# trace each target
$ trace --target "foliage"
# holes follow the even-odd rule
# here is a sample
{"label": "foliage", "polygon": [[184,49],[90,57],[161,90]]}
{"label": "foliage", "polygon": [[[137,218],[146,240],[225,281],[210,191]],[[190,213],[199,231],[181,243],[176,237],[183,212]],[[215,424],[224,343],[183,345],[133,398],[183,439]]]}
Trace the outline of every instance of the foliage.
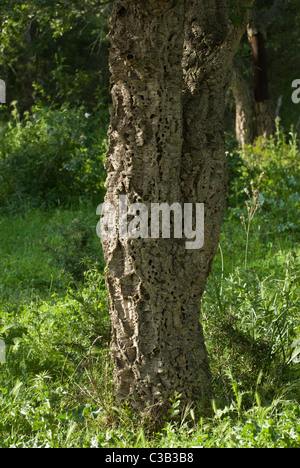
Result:
{"label": "foliage", "polygon": [[271,274],[272,268],[270,264],[269,269],[269,276],[263,277],[261,273],[249,271],[245,272],[239,269],[221,281],[221,286],[215,281],[208,290],[203,309],[207,322],[205,326],[207,338],[212,351],[211,360],[215,367],[216,385],[220,396],[228,401],[231,397],[230,379],[228,377],[228,368],[233,373],[243,391],[250,391],[254,394],[256,384],[249,370],[257,376],[261,371],[263,376],[261,390],[265,398],[271,398],[275,388],[287,381],[294,365],[295,345],[300,333],[299,296],[300,264],[290,255],[285,266],[285,276]]}
{"label": "foliage", "polygon": [[[94,204],[83,202],[81,207],[73,210],[58,208],[50,211],[38,209],[26,210],[19,215],[13,214],[0,216],[0,296],[4,302],[9,302],[14,309],[19,302],[31,300],[32,295],[48,299],[50,291],[65,291],[69,283],[73,278],[71,274],[73,269],[66,271],[69,254],[69,241],[75,257],[73,265],[80,264],[94,252],[93,267],[100,269],[103,264],[103,259],[100,242],[97,236],[92,237],[92,232],[96,232],[95,226],[97,218],[95,214],[96,210]],[[84,251],[80,250],[82,244],[81,237],[86,231],[89,237]],[[71,225],[77,228],[73,240],[72,236]],[[88,272],[89,266],[84,262],[86,266],[83,270]]]}
{"label": "foliage", "polygon": [[[40,446],[56,446],[62,443],[61,437],[65,437],[67,443],[77,422],[82,420],[79,401],[78,408],[73,408],[77,380],[83,386],[86,380],[90,379],[92,370],[98,373],[107,365],[106,352],[108,333],[107,298],[98,273],[90,271],[86,276],[85,285],[80,292],[69,289],[65,297],[60,299],[55,293],[45,302],[36,297],[26,304],[20,304],[19,309],[13,313],[8,311],[5,306],[1,305],[1,317],[5,327],[1,327],[0,332],[6,343],[8,351],[7,365],[1,367],[0,376],[0,420],[1,446],[33,447]],[[102,338],[91,348],[95,338],[100,336]],[[84,396],[80,392],[77,401]],[[85,416],[88,410],[83,406]]]}
{"label": "foliage", "polygon": [[44,105],[62,104],[66,103],[79,106],[84,104],[90,113],[95,107],[95,102],[102,101],[103,96],[108,102],[107,90],[109,77],[108,66],[108,42],[106,38],[106,21],[109,5],[99,0],[80,0],[75,2],[67,0],[56,2],[52,0],[29,0],[25,2],[21,1],[1,0],[0,49],[0,75],[8,84],[8,101],[18,101],[18,109],[22,115],[41,99]]}
{"label": "foliage", "polygon": [[29,205],[37,206],[41,204],[65,203],[80,196],[97,196],[98,201],[103,196],[105,176],[104,163],[104,155],[107,147],[106,132],[107,126],[106,113],[88,114],[83,108],[75,109],[66,105],[59,109],[54,109],[35,107],[32,115],[27,114],[24,121],[20,122],[19,114],[14,106],[12,113],[12,120],[1,129],[0,158],[0,206],[6,205],[11,207]]}
{"label": "foliage", "polygon": [[[110,337],[107,294],[102,274],[98,272],[102,261],[99,254],[99,266],[84,273],[83,280],[70,283],[68,268],[68,247],[80,258],[85,231],[91,248],[96,249],[88,227],[96,224],[95,208],[91,204],[76,211],[59,208],[48,210],[37,209],[28,211],[21,217],[10,214],[1,217],[0,242],[2,276],[0,280],[0,336],[7,344],[7,363],[0,366],[0,447],[136,447],[195,447],[220,448],[224,447],[287,448],[300,446],[300,395],[299,341],[300,337],[299,292],[300,265],[299,234],[297,229],[278,230],[278,220],[274,217],[275,203],[260,204],[251,223],[248,242],[248,261],[245,269],[245,232],[240,219],[242,213],[247,214],[245,188],[254,180],[254,192],[264,156],[265,177],[260,184],[260,198],[277,191],[280,178],[277,171],[289,178],[292,162],[297,166],[299,155],[282,137],[280,142],[266,142],[258,158],[254,149],[238,156],[240,161],[222,233],[220,248],[202,305],[202,321],[212,368],[215,397],[211,417],[203,417],[197,404],[182,409],[179,395],[174,392],[169,413],[161,429],[154,431],[125,405],[115,404],[111,375],[112,369],[107,347]],[[295,209],[289,202],[290,191],[282,191],[287,216]],[[268,152],[272,149],[273,160],[268,162]],[[280,147],[285,147],[279,159]],[[53,250],[57,253],[53,263]],[[274,163],[274,170],[267,170]],[[43,249],[46,243],[51,249]]]}
{"label": "foliage", "polygon": [[[235,150],[228,154],[230,173],[229,209],[233,220],[242,214],[239,207],[245,200],[244,190],[249,184],[249,180],[258,179],[260,174],[264,171],[264,176],[260,186],[259,202],[262,212],[264,221],[268,220],[267,229],[273,229],[272,234],[283,233],[287,235],[294,233],[299,233],[300,227],[297,222],[300,205],[300,156],[297,135],[292,132],[286,135],[278,119],[276,134],[268,140],[259,137],[253,146],[249,145],[242,150]],[[238,163],[236,167],[232,168],[236,161]]]}
{"label": "foliage", "polygon": [[[228,208],[223,228],[219,252],[203,299],[201,315],[211,363],[215,396],[210,417],[203,417],[196,403],[183,409],[177,392],[170,400],[170,410],[161,429],[154,431],[129,407],[115,403],[108,346],[110,339],[108,301],[103,274],[104,263],[95,230],[96,222],[95,211],[104,194],[104,155],[107,145],[106,133],[108,120],[108,80],[106,22],[110,2],[95,0],[62,1],[42,0],[19,1],[1,0],[0,51],[0,75],[8,83],[8,102],[14,101],[12,114],[5,105],[0,110],[0,337],[6,344],[6,364],[0,364],[0,447],[156,447],[240,447],[247,448],[300,447],[300,386],[299,247],[300,163],[298,141],[293,131],[287,136],[278,123],[276,135],[268,141],[261,138],[241,152],[231,137],[228,145],[229,185]],[[284,94],[282,112],[284,124],[298,120],[297,109],[290,101],[290,85],[297,71],[299,7],[297,0],[290,0],[286,16],[279,19],[268,31],[268,51],[270,59],[271,94],[277,99],[278,92]],[[250,82],[251,69],[248,39],[244,39],[239,54],[239,59]],[[239,25],[239,13],[232,2],[231,20]],[[263,11],[272,4],[271,0],[260,0],[259,6]],[[263,170],[265,174],[258,193],[256,184]],[[243,214],[246,234],[240,219]]]}
{"label": "foliage", "polygon": [[[99,255],[100,243],[95,237],[95,229],[86,222],[86,215],[80,214],[72,220],[68,226],[61,226],[57,224],[52,224],[49,234],[49,243],[45,242],[44,246],[45,250],[51,253],[56,264],[63,268],[64,273],[69,274],[76,281],[81,281],[85,278],[85,273],[93,268],[103,272],[104,264]],[[58,243],[58,237],[62,238],[59,246],[52,247],[54,237]]]}

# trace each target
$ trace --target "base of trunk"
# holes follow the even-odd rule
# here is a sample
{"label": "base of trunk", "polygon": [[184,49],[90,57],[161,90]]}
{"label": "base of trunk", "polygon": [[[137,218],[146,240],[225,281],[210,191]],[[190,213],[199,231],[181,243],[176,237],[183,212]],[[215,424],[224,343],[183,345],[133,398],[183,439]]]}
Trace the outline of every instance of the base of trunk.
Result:
{"label": "base of trunk", "polygon": [[266,100],[262,102],[256,102],[255,105],[256,116],[257,128],[257,135],[262,136],[267,139],[274,134],[275,130],[275,118],[272,104],[270,100]]}

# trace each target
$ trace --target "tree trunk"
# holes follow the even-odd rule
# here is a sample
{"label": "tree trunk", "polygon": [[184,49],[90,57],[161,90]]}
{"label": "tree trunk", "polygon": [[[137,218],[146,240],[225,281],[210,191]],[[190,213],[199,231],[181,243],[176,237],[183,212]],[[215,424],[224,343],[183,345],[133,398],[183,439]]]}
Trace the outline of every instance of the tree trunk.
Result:
{"label": "tree trunk", "polygon": [[271,100],[267,100],[255,103],[257,132],[257,135],[268,139],[274,134],[275,130],[275,117],[274,108]]}
{"label": "tree trunk", "polygon": [[[217,8],[217,1],[209,0],[211,8],[206,10],[195,1],[173,0],[116,0],[110,20],[110,36],[112,45],[110,54],[111,86],[113,104],[109,134],[110,140],[106,166],[108,172],[106,201],[118,208],[121,196],[126,197],[128,205],[142,202],[150,210],[150,203],[180,203],[205,203],[205,240],[203,249],[187,250],[185,238],[130,238],[119,231],[120,214],[114,218],[116,238],[103,237],[102,242],[107,268],[107,285],[111,300],[112,350],[117,399],[129,401],[138,410],[148,410],[152,417],[159,416],[177,391],[185,403],[196,400],[207,401],[212,395],[210,369],[201,326],[199,320],[200,302],[218,245],[221,225],[225,208],[226,184],[226,168],[223,123],[226,90],[229,85],[231,61],[241,34],[229,34],[226,10]],[[185,37],[184,43],[184,21],[186,14]]]}
{"label": "tree trunk", "polygon": [[254,84],[255,106],[256,111],[257,133],[258,136],[263,136],[268,139],[274,132],[275,128],[275,117],[272,104],[270,100],[269,92],[268,69],[267,53],[265,45],[265,38],[263,34],[258,32],[254,34],[249,29],[249,35],[252,49],[254,73]]}
{"label": "tree trunk", "polygon": [[256,122],[257,128],[256,130],[257,136],[262,136],[268,138],[275,132],[275,114],[272,103],[270,99],[269,92],[268,66],[267,53],[265,42],[266,32],[266,27],[263,16],[259,12],[258,10],[254,10],[251,16],[251,20],[248,26],[248,37],[251,44],[253,61],[253,70],[254,88],[255,104]]}
{"label": "tree trunk", "polygon": [[[261,136],[268,138],[275,132],[275,117],[277,117],[271,100],[269,94],[269,86],[267,52],[265,43],[268,26],[281,14],[283,14],[286,7],[286,0],[274,0],[273,5],[262,14],[255,5],[251,10],[249,17],[248,30],[248,39],[251,44],[253,60],[253,69],[254,97],[237,66],[233,74],[232,87],[236,102],[236,136],[241,146],[253,142],[254,136]],[[251,121],[251,109],[256,118],[256,131],[254,132]]]}
{"label": "tree trunk", "polygon": [[238,67],[236,64],[233,68],[231,87],[234,95],[236,106],[236,138],[240,146],[244,146],[253,143],[254,139],[254,102],[253,93]]}
{"label": "tree trunk", "polygon": [[[231,79],[233,59],[237,51],[242,35],[246,28],[246,14],[240,27],[233,27],[229,20],[229,13],[226,1],[211,0],[207,2],[199,2],[195,0],[186,0],[185,38],[183,64],[184,74],[183,111],[184,140],[181,169],[181,181],[183,202],[191,201],[205,204],[205,240],[203,249],[186,253],[185,274],[190,276],[190,286],[189,296],[193,294],[196,300],[195,304],[200,303],[219,243],[219,237],[226,206],[225,202],[227,194],[227,166],[224,127],[225,102],[227,92]],[[191,316],[194,312],[194,322],[197,322],[197,307],[191,307]]]}

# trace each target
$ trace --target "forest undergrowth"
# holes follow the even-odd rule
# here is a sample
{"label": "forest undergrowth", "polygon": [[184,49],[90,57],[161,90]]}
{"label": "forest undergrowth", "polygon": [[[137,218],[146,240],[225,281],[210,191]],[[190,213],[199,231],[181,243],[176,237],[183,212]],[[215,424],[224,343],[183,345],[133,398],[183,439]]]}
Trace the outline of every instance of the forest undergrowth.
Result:
{"label": "forest undergrowth", "polygon": [[[35,207],[29,185],[17,186],[16,175],[9,170],[21,155],[20,148],[30,140],[34,150],[32,121],[28,121],[24,131],[16,121],[1,146],[10,147],[11,158],[0,162],[8,175],[0,194],[5,199],[5,189],[14,194],[14,210],[10,203],[3,203],[0,220],[0,338],[5,345],[5,363],[0,363],[0,447],[137,447],[300,447],[300,329],[299,296],[300,262],[299,233],[300,181],[299,177],[300,159],[297,139],[293,134],[285,135],[278,125],[275,137],[267,141],[261,139],[241,152],[232,143],[228,143],[229,187],[228,208],[224,222],[218,254],[203,298],[200,319],[203,324],[213,377],[214,395],[210,417],[203,416],[196,403],[182,409],[179,395],[174,391],[169,414],[161,428],[154,430],[128,407],[116,404],[113,397],[112,368],[109,352],[110,331],[107,294],[105,289],[104,270],[105,266],[95,228],[97,223],[95,200],[86,193],[79,194],[80,202],[55,203],[51,178],[43,193],[33,195],[46,201]],[[87,148],[73,126],[66,152],[73,150],[74,160],[56,159],[54,145],[48,145],[48,152],[54,151],[51,162],[68,171],[73,194],[77,196],[78,180],[73,177],[73,167],[79,167],[82,181],[89,180],[89,159],[93,150]],[[48,124],[59,129],[59,114],[46,115],[37,110],[39,140],[52,138],[47,129]],[[81,118],[86,119],[86,132],[95,131],[81,111]],[[61,184],[61,198],[65,196],[66,187]],[[49,155],[40,161],[45,169]],[[77,120],[74,113],[69,115],[70,123]],[[105,179],[101,168],[97,182]],[[26,164],[34,164],[34,160],[27,160]]]}

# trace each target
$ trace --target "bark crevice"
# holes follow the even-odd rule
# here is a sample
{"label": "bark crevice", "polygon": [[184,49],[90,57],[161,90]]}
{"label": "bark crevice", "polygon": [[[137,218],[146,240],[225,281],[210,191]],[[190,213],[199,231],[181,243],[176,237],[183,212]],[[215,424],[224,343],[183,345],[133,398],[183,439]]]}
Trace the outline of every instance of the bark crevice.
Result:
{"label": "bark crevice", "polygon": [[212,396],[210,368],[200,320],[200,302],[218,245],[226,195],[226,162],[222,120],[225,107],[225,95],[230,79],[230,66],[242,32],[231,27],[223,4],[221,12],[219,2],[208,0],[209,8],[192,0],[165,1],[119,0],[115,2],[110,22],[110,34],[111,44],[110,61],[113,104],[109,134],[110,141],[106,166],[108,171],[106,200],[117,208],[120,194],[126,195],[129,204],[139,201],[150,207],[150,203],[181,203],[205,203],[205,244],[202,250],[186,250],[185,238],[132,239],[120,236],[118,216],[115,221],[119,239],[102,238],[103,249],[107,266],[107,283],[111,301],[112,349],[117,399],[129,400],[136,409],[143,410],[147,407],[159,414],[176,392],[182,395],[182,403],[198,400],[209,400]]}

